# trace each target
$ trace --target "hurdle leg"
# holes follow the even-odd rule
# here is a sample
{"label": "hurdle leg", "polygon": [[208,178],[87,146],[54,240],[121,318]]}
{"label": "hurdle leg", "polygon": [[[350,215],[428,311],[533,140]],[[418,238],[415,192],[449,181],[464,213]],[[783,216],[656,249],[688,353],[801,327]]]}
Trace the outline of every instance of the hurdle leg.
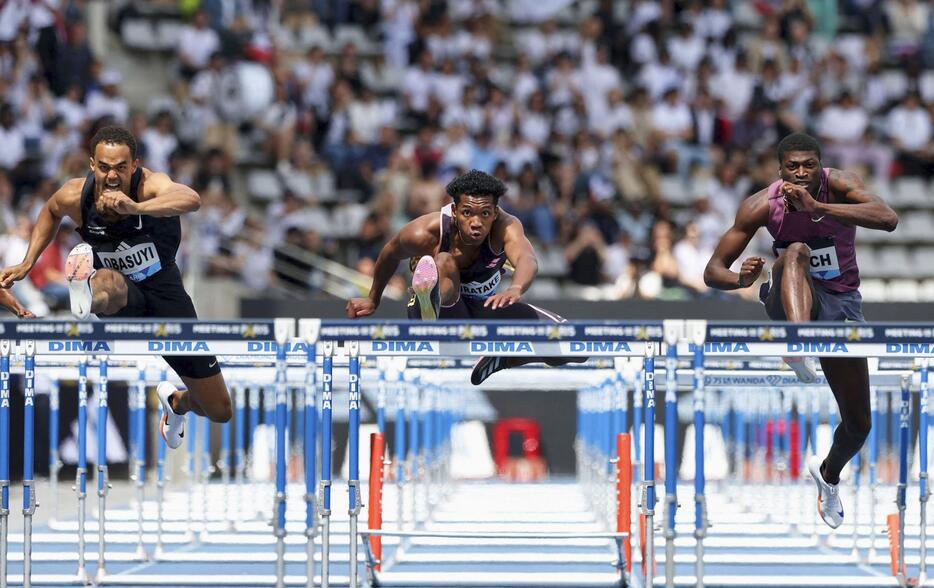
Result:
{"label": "hurdle leg", "polygon": [[919,584],[923,585],[927,580],[927,503],[929,498],[928,479],[928,432],[929,422],[928,359],[920,359],[920,394],[919,435],[919,486],[920,530],[920,547]]}
{"label": "hurdle leg", "polygon": [[59,383],[56,379],[51,382],[49,402],[50,409],[49,424],[49,437],[50,451],[49,462],[51,513],[49,523],[50,525],[57,520],[59,511],[58,502],[59,473],[62,465],[59,452],[59,417],[60,395]]}
{"label": "hurdle leg", "polygon": [[704,437],[705,415],[704,378],[704,349],[703,345],[706,333],[706,324],[702,321],[694,321],[690,339],[695,346],[693,360],[694,382],[694,395],[693,400],[695,435],[695,520],[696,560],[695,566],[696,584],[698,588],[704,586],[704,545],[703,541],[706,535],[707,521],[705,492],[704,461]]}
{"label": "hurdle leg", "polygon": [[419,377],[416,375],[409,390],[408,402],[410,403],[409,414],[409,443],[407,461],[410,482],[411,516],[412,528],[417,527],[418,521],[417,513],[416,496],[419,484],[418,457],[418,441],[419,437],[418,422],[418,403],[420,394],[419,385]]}
{"label": "hurdle leg", "polygon": [[851,462],[854,474],[853,495],[853,547],[851,553],[851,557],[856,563],[860,561],[859,549],[858,545],[860,516],[859,501],[859,491],[861,483],[861,453],[857,452],[854,456]]}
{"label": "hurdle leg", "polygon": [[222,443],[217,466],[221,474],[223,494],[222,520],[226,522],[227,529],[232,531],[233,525],[230,516],[230,469],[231,441],[230,437],[231,433],[230,423],[226,422],[221,425],[221,437]]}
{"label": "hurdle leg", "polygon": [[907,579],[905,565],[905,536],[905,516],[907,504],[906,498],[908,469],[908,453],[910,418],[910,388],[911,380],[910,376],[904,375],[901,381],[901,399],[899,415],[899,458],[898,481],[896,497],[896,501],[898,512],[898,560],[897,577],[901,585],[905,585]]}
{"label": "hurdle leg", "polygon": [[198,437],[197,432],[197,416],[193,411],[189,411],[186,416],[187,420],[186,427],[186,432],[188,436],[186,463],[187,480],[186,521],[186,540],[191,542],[194,538],[193,523],[194,494],[196,483],[197,468],[196,459],[198,455],[197,450]]}
{"label": "hurdle leg", "polygon": [[76,472],[76,483],[74,488],[78,501],[78,561],[77,580],[81,583],[85,583],[90,580],[86,568],[86,539],[85,535],[87,482],[87,457],[86,453],[87,433],[87,358],[82,358],[79,364],[78,395],[78,462]]}
{"label": "hurdle leg", "polygon": [[665,488],[666,492],[665,503],[665,570],[666,586],[673,587],[675,570],[674,563],[676,531],[675,526],[675,519],[678,505],[676,492],[677,486],[677,448],[676,444],[677,424],[677,356],[678,331],[675,326],[670,333],[666,324],[666,340],[667,346],[666,373],[665,414],[664,436],[665,442]]}
{"label": "hurdle leg", "polygon": [[321,467],[320,496],[319,511],[322,523],[322,555],[321,588],[329,588],[331,489],[331,447],[333,371],[333,358],[334,344],[326,341],[323,345],[322,405]]}
{"label": "hurdle leg", "polygon": [[[402,531],[404,518],[405,460],[406,450],[405,446],[406,434],[405,428],[406,422],[406,387],[403,381],[399,381],[396,390],[395,434],[395,439],[393,451],[396,471],[396,483],[397,503],[396,522],[398,530]],[[400,380],[404,374],[400,373]]]}
{"label": "hurdle leg", "polygon": [[645,539],[643,563],[645,585],[650,587],[654,585],[654,568],[655,560],[654,537],[654,509],[656,501],[655,490],[655,465],[654,442],[655,408],[655,380],[654,365],[655,343],[650,341],[645,347],[644,367],[645,419],[644,433],[645,437],[644,447],[645,451],[643,471],[643,490],[641,498],[642,514],[645,519]]}
{"label": "hurdle leg", "polygon": [[7,588],[8,558],[9,499],[10,475],[9,471],[10,445],[9,441],[10,431],[10,354],[11,344],[9,340],[2,340],[0,344],[0,588]]}
{"label": "hurdle leg", "polygon": [[[262,389],[258,386],[251,386],[248,391],[248,406],[249,410],[248,427],[246,432],[248,449],[246,455],[247,462],[245,471],[247,476],[251,482],[257,482],[254,475],[255,465],[257,463],[256,446],[256,432],[260,423],[261,405],[261,395]],[[245,500],[247,507],[245,511],[247,519],[254,519],[257,515],[256,505],[251,500]],[[245,492],[247,488],[242,488],[241,491]]]}
{"label": "hurdle leg", "polygon": [[349,464],[348,480],[349,506],[349,587],[354,588],[358,587],[358,519],[362,504],[359,476],[359,460],[360,378],[359,345],[356,341],[347,343],[349,358],[349,428],[348,434]]}
{"label": "hurdle leg", "polygon": [[303,446],[304,452],[306,523],[305,533],[306,539],[306,588],[314,588],[315,563],[314,558],[315,553],[314,540],[317,528],[315,497],[317,454],[317,385],[316,350],[317,328],[312,332],[307,331],[310,327],[305,323],[300,322],[303,337],[309,342],[306,353],[306,384],[304,392],[304,415],[305,421],[304,434],[305,438]]}
{"label": "hurdle leg", "polygon": [[276,539],[276,588],[284,588],[285,562],[286,477],[286,439],[288,390],[286,380],[286,363],[285,338],[280,342],[277,337],[275,403],[275,437],[276,465],[275,488],[273,511],[274,534]]}
{"label": "hurdle leg", "polygon": [[35,510],[38,505],[35,494],[34,465],[35,424],[34,420],[35,404],[35,341],[27,341],[25,345],[26,350],[25,361],[24,407],[23,492],[24,535],[23,546],[24,552],[23,575],[23,588],[30,588],[32,584],[31,578],[32,556],[32,526]]}
{"label": "hurdle leg", "polygon": [[[876,500],[877,478],[878,446],[878,442],[879,436],[878,427],[872,426],[870,430],[869,443],[869,491],[870,495],[869,510],[869,533],[870,541],[868,555],[870,560],[875,557],[877,553],[875,545],[876,537]],[[876,388],[872,388],[870,392],[871,422],[875,425],[879,420],[878,401]]]}
{"label": "hurdle leg", "polygon": [[99,508],[98,519],[99,523],[98,544],[98,563],[95,578],[96,582],[101,583],[104,579],[106,574],[105,561],[105,548],[106,544],[105,533],[106,509],[106,498],[110,487],[108,469],[106,457],[106,444],[108,409],[108,367],[107,358],[102,356],[99,364],[100,376],[98,383],[98,419],[97,426],[98,448],[98,486]]}
{"label": "hurdle leg", "polygon": [[234,403],[236,412],[234,461],[235,461],[234,477],[235,489],[235,501],[233,523],[234,529],[240,523],[242,512],[243,490],[245,463],[245,455],[244,442],[245,436],[246,402],[244,386],[242,384],[234,386]]}
{"label": "hurdle leg", "polygon": [[214,469],[211,463],[211,423],[206,417],[203,422],[202,437],[201,456],[202,518],[202,525],[199,539],[203,541],[207,539],[208,533],[208,512],[209,498],[208,493],[209,489],[210,479]]}
{"label": "hurdle leg", "polygon": [[[145,431],[146,399],[146,376],[145,367],[141,362],[138,367],[139,375],[137,386],[135,392],[135,402],[136,408],[135,417],[136,425],[134,433],[136,438],[135,447],[136,456],[135,465],[135,476],[137,496],[137,519],[138,535],[136,557],[142,560],[148,559],[144,544],[143,532],[145,484]],[[132,414],[130,418],[135,418]]]}
{"label": "hurdle leg", "polygon": [[[154,554],[154,559],[158,560],[163,553],[164,491],[166,478],[165,471],[166,443],[162,442],[158,442],[157,459],[157,495],[156,499],[157,507],[157,525],[156,544]],[[167,381],[167,372],[163,369],[161,374],[160,381]]]}

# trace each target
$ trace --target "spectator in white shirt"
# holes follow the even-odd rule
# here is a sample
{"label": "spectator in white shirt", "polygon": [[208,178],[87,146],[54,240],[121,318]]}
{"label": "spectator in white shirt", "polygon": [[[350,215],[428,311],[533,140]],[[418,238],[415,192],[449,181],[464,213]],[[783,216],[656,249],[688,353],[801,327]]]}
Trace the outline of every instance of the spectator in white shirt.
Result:
{"label": "spectator in white shirt", "polygon": [[581,71],[581,87],[587,90],[583,94],[586,100],[588,113],[591,119],[605,117],[608,113],[608,95],[611,91],[620,89],[622,85],[620,76],[617,68],[610,64],[609,48],[602,44],[597,46],[595,62]]}
{"label": "spectator in white shirt", "polygon": [[64,95],[56,101],[56,110],[57,114],[61,115],[70,129],[74,130],[78,130],[82,128],[87,120],[87,111],[81,99],[82,90],[80,86],[76,85],[71,85]]}
{"label": "spectator in white shirt", "polygon": [[306,60],[298,63],[294,67],[293,72],[301,90],[305,104],[313,108],[317,116],[326,117],[329,111],[329,96],[335,76],[331,63],[327,59],[322,48],[316,45],[309,49]]}
{"label": "spectator in white shirt", "polygon": [[679,279],[682,284],[698,294],[702,294],[708,290],[704,282],[703,275],[706,264],[712,254],[712,250],[700,246],[700,232],[696,224],[690,222],[685,228],[684,236],[674,247],[672,251],[678,266]]}
{"label": "spectator in white shirt", "polygon": [[0,168],[7,171],[14,170],[25,157],[25,152],[24,137],[15,122],[13,108],[9,103],[3,103],[0,107]]}
{"label": "spectator in white shirt", "polygon": [[432,93],[444,108],[449,107],[460,102],[465,84],[464,76],[457,72],[453,59],[446,59],[442,62],[441,71],[432,79]]}
{"label": "spectator in white shirt", "polygon": [[574,94],[581,91],[581,80],[580,71],[575,66],[569,53],[561,53],[556,58],[554,67],[545,75],[545,84],[547,88],[548,106],[554,108],[560,107],[571,103]]}
{"label": "spectator in white shirt", "polygon": [[275,97],[273,102],[258,119],[257,125],[265,134],[265,150],[273,155],[278,167],[287,166],[289,157],[292,151],[295,137],[295,128],[298,118],[298,110],[296,106],[290,99],[287,86],[283,83],[278,83],[275,89]]}
{"label": "spectator in white shirt", "polygon": [[671,163],[678,164],[682,161],[682,152],[688,148],[688,143],[692,137],[692,117],[690,107],[680,99],[680,93],[677,88],[670,88],[665,92],[663,101],[655,105],[652,110],[652,121],[655,139],[661,146],[662,150]]}
{"label": "spectator in white shirt", "polygon": [[350,120],[350,127],[357,140],[366,145],[372,145],[377,141],[379,129],[386,123],[383,106],[376,100],[372,91],[364,86],[359,96],[350,103],[348,112]]}
{"label": "spectator in white shirt", "polygon": [[643,67],[638,76],[639,84],[646,88],[652,101],[657,102],[667,90],[673,87],[680,87],[684,77],[678,70],[672,62],[670,54],[666,48],[660,48],[657,62],[649,62]]}
{"label": "spectator in white shirt", "polygon": [[42,176],[46,178],[57,179],[60,175],[62,162],[67,154],[73,152],[80,147],[79,134],[68,127],[61,115],[55,115],[48,123],[46,131],[42,137],[40,145]]}
{"label": "spectator in white shirt", "polygon": [[485,116],[483,107],[477,102],[477,88],[472,85],[465,85],[461,101],[459,104],[452,105],[445,109],[441,119],[442,127],[447,128],[453,124],[457,123],[465,125],[471,135],[477,135],[482,131],[485,125]]}
{"label": "spectator in white shirt", "polygon": [[750,70],[748,57],[743,51],[736,54],[735,67],[723,69],[716,77],[714,84],[715,95],[721,99],[726,107],[726,115],[729,120],[736,121],[743,117],[749,107],[756,84],[756,75]]}
{"label": "spectator in white shirt", "polygon": [[612,137],[619,130],[630,130],[634,124],[632,110],[626,102],[625,97],[622,91],[618,89],[614,89],[608,93],[608,107],[604,117],[599,118],[589,117],[589,124],[592,131],[604,138]]}
{"label": "spectator in white shirt", "polygon": [[857,164],[872,164],[876,180],[887,180],[892,158],[891,151],[870,139],[868,135],[869,119],[865,110],[857,104],[852,94],[843,91],[837,103],[826,108],[820,115],[817,121],[818,133],[823,142],[826,155],[842,169],[848,169]]}
{"label": "spectator in white shirt", "polygon": [[173,131],[174,123],[171,112],[164,110],[157,113],[152,121],[152,125],[141,134],[140,139],[145,148],[146,157],[145,166],[155,172],[161,172],[165,173],[169,171],[169,158],[178,146],[178,140]]}
{"label": "spectator in white shirt", "polygon": [[524,104],[530,95],[539,88],[539,83],[538,79],[531,70],[531,63],[527,55],[521,53],[517,58],[516,69],[513,73],[511,83],[513,91],[512,96],[517,103]]}
{"label": "spectator in white shirt", "polygon": [[685,73],[693,72],[706,52],[705,40],[695,32],[690,22],[683,22],[678,25],[678,34],[670,39],[668,43],[668,50],[671,55],[673,63]]}
{"label": "spectator in white shirt", "polygon": [[701,13],[696,24],[698,34],[705,38],[716,40],[720,39],[733,25],[733,17],[730,10],[726,5],[728,0],[711,0],[708,5]]}
{"label": "spectator in white shirt", "polygon": [[408,111],[416,115],[423,115],[427,109],[434,82],[435,73],[433,71],[433,55],[427,50],[419,54],[417,66],[408,69],[404,76],[402,85],[405,104]]}
{"label": "spectator in white shirt", "polygon": [[123,124],[128,120],[129,112],[129,105],[125,98],[120,95],[119,86],[122,80],[121,74],[116,70],[111,69],[103,72],[100,77],[101,90],[90,93],[87,99],[87,112],[90,119],[95,120],[108,115],[113,118],[117,124]]}
{"label": "spectator in white shirt", "polygon": [[218,50],[220,46],[219,34],[208,26],[209,18],[207,12],[200,10],[195,14],[191,25],[183,27],[178,37],[178,56],[181,63],[181,72],[185,77],[190,78],[198,71],[206,67],[212,54]]}
{"label": "spectator in white shirt", "polygon": [[519,119],[519,129],[523,139],[537,148],[542,148],[547,141],[551,131],[550,117],[546,111],[544,97],[541,91],[537,91],[531,95],[526,109],[521,115]]}
{"label": "spectator in white shirt", "polygon": [[884,3],[890,30],[890,49],[897,55],[909,55],[915,52],[921,36],[926,30],[928,26],[929,6],[917,0],[890,0]]}
{"label": "spectator in white shirt", "polygon": [[921,104],[920,97],[917,93],[912,92],[905,97],[900,105],[896,107],[890,112],[887,122],[887,133],[891,140],[896,153],[897,160],[901,166],[903,174],[930,178],[934,172],[934,149],[932,149],[932,125],[929,113]]}

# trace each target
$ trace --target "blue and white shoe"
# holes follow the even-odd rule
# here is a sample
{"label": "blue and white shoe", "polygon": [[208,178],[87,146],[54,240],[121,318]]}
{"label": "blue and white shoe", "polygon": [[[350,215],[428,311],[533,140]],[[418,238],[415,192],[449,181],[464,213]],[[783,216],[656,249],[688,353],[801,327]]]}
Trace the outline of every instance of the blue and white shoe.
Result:
{"label": "blue and white shoe", "polygon": [[833,529],[837,528],[842,524],[844,517],[844,511],[839,494],[839,484],[830,484],[825,481],[820,471],[823,460],[816,456],[811,456],[808,460],[808,469],[810,474],[814,480],[818,490],[818,511],[821,517],[826,524]]}

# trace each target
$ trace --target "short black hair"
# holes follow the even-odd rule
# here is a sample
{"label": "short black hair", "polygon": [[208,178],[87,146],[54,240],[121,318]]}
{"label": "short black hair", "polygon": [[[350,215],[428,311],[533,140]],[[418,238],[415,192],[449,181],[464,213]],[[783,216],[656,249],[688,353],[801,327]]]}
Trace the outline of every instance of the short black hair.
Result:
{"label": "short black hair", "polygon": [[494,205],[498,205],[499,198],[504,195],[507,189],[504,183],[490,174],[474,169],[473,169],[455,178],[455,179],[446,185],[446,192],[454,199],[455,205],[461,195],[476,196],[487,196],[492,197]]}
{"label": "short black hair", "polygon": [[779,143],[777,149],[777,155],[780,163],[784,161],[785,155],[789,152],[815,152],[819,160],[821,157],[821,150],[818,141],[813,137],[804,133],[792,133],[783,138]]}
{"label": "short black hair", "polygon": [[126,145],[130,151],[131,159],[136,160],[138,147],[136,140],[132,133],[126,128],[119,126],[104,126],[96,132],[91,140],[90,148],[92,155],[96,152],[96,146],[100,143],[109,143]]}

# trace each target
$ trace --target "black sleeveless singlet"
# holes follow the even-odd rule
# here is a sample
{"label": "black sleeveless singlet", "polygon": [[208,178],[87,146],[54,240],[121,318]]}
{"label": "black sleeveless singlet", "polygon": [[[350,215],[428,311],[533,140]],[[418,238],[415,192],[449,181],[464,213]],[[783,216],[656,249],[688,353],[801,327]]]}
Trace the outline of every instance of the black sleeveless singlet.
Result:
{"label": "black sleeveless singlet", "polygon": [[[500,281],[507,258],[504,251],[494,252],[489,235],[477,257],[467,269],[460,269],[461,295],[468,298],[479,299],[485,299],[495,294]],[[451,248],[452,234],[454,230],[453,205],[448,203],[440,212],[441,218],[441,228],[439,252],[450,252]]]}
{"label": "black sleeveless singlet", "polygon": [[[81,208],[82,224],[76,230],[94,251],[94,266],[98,269],[111,269],[121,273],[133,282],[141,285],[162,270],[175,268],[175,258],[181,237],[180,221],[178,216],[158,217],[143,215],[130,215],[110,224],[97,211],[95,200],[95,183],[93,173],[88,173],[81,195]],[[140,167],[133,175],[128,196],[135,201],[139,201],[138,192],[143,172]]]}

